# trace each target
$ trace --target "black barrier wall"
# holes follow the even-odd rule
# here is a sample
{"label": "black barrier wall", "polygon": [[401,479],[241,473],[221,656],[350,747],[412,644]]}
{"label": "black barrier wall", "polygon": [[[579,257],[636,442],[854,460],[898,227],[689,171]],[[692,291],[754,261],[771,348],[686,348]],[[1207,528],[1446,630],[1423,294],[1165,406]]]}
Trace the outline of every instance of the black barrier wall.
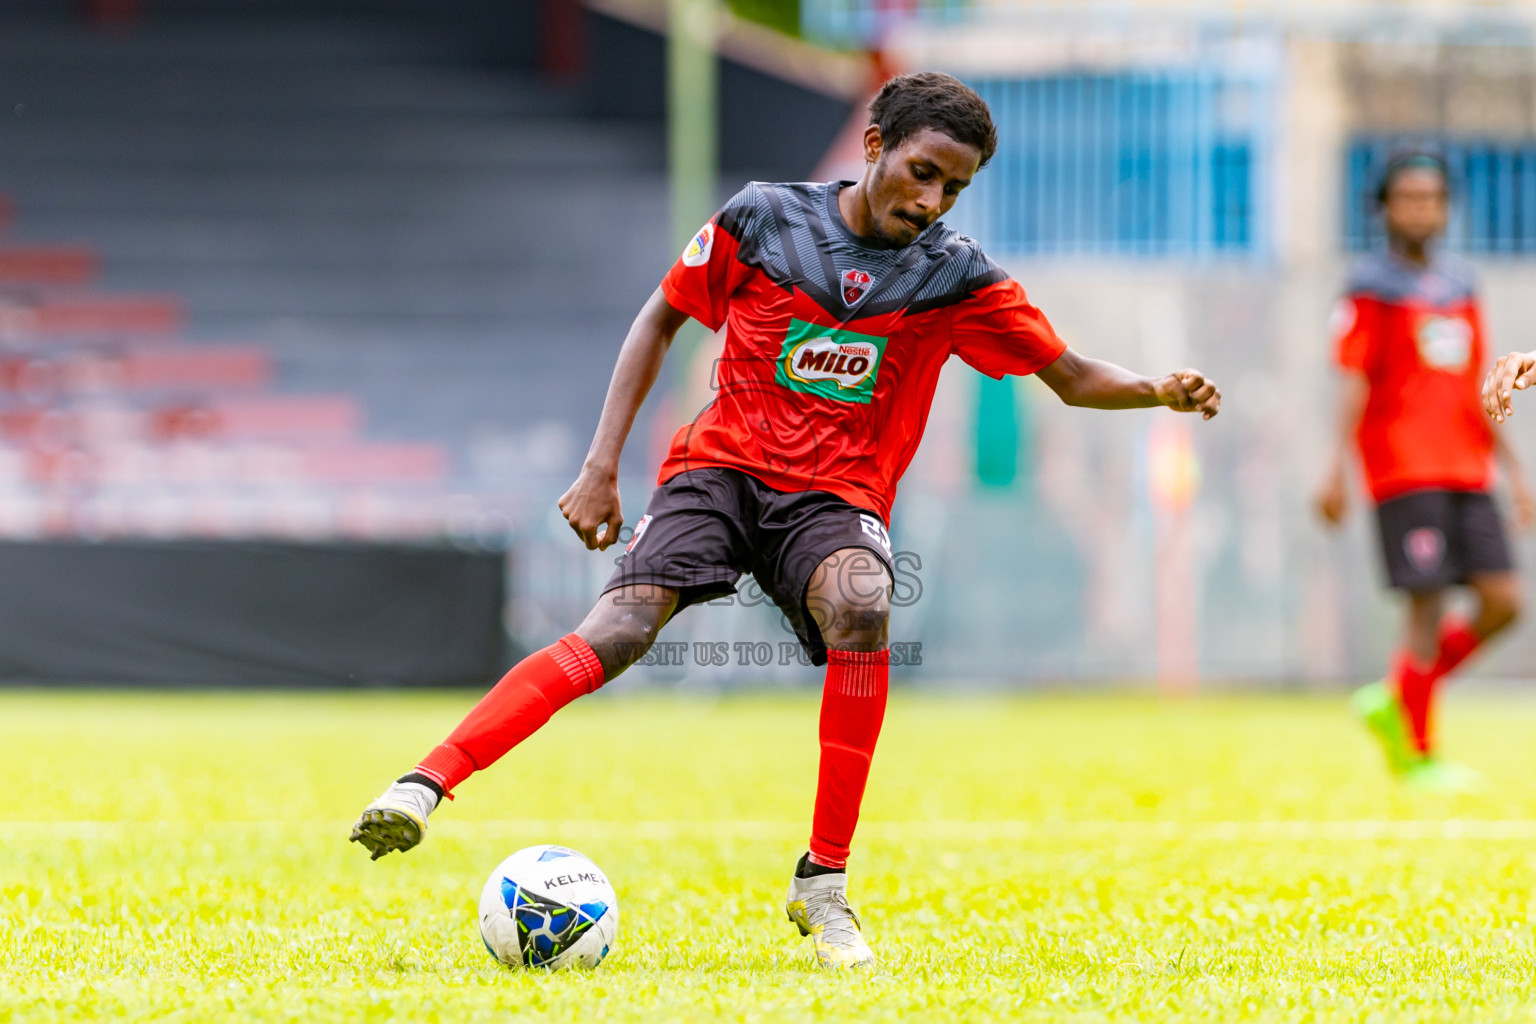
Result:
{"label": "black barrier wall", "polygon": [[214,542],[0,543],[0,682],[185,686],[357,686],[490,684],[501,668],[505,571],[503,555],[421,547]]}

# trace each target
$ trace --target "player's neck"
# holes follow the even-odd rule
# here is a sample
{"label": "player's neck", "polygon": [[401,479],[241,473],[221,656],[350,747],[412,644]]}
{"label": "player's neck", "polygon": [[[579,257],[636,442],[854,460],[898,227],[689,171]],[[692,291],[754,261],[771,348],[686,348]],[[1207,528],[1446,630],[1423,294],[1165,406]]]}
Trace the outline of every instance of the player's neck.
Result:
{"label": "player's neck", "polygon": [[841,189],[837,196],[837,204],[838,212],[849,229],[858,236],[877,241],[881,240],[876,232],[868,201],[867,174],[853,185]]}
{"label": "player's neck", "polygon": [[1423,267],[1429,264],[1431,256],[1430,244],[1426,241],[1419,241],[1403,238],[1399,236],[1389,236],[1389,247],[1394,254],[1406,262]]}

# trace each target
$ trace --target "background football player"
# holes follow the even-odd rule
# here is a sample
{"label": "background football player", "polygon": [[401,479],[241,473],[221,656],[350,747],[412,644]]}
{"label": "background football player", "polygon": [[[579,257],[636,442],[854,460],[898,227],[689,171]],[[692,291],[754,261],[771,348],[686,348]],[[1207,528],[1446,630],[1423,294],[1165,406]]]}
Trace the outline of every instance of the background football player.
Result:
{"label": "background football player", "polygon": [[[1436,246],[1447,225],[1449,177],[1444,162],[1430,154],[1405,154],[1388,162],[1376,195],[1386,232],[1386,246],[1358,262],[1335,314],[1335,355],[1342,379],[1336,448],[1316,501],[1321,518],[1332,527],[1344,521],[1348,507],[1347,463],[1356,450],[1376,511],[1383,559],[1390,584],[1407,595],[1403,640],[1384,680],[1356,691],[1354,705],[1383,746],[1391,769],[1417,786],[1456,790],[1478,784],[1478,773],[1436,755],[1432,710],[1440,683],[1482,645],[1516,621],[1523,599],[1501,516],[1493,496],[1493,455],[1501,455],[1521,525],[1531,524],[1533,503],[1518,461],[1493,432],[1481,408],[1478,384],[1486,349],[1471,267]],[[1446,591],[1460,584],[1472,589],[1477,608],[1470,620],[1446,614]]]}

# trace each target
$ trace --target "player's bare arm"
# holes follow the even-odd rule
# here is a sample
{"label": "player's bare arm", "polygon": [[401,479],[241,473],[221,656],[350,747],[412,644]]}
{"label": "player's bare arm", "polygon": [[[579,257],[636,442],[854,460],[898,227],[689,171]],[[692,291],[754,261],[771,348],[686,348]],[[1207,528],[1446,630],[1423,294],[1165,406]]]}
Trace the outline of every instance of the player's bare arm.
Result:
{"label": "player's bare arm", "polygon": [[1485,379],[1482,394],[1483,404],[1487,414],[1497,422],[1502,422],[1513,413],[1512,399],[1514,391],[1527,389],[1536,383],[1536,351],[1526,352],[1512,352],[1500,358]]}
{"label": "player's bare arm", "polygon": [[1370,393],[1369,381],[1362,373],[1346,372],[1342,376],[1337,425],[1328,466],[1314,499],[1315,508],[1326,525],[1335,526],[1342,524],[1348,513],[1348,464],[1354,439]]}
{"label": "player's bare arm", "polygon": [[1495,454],[1502,469],[1514,510],[1514,522],[1520,530],[1527,531],[1536,525],[1536,496],[1532,492],[1521,461],[1503,432],[1495,432],[1494,437]]}
{"label": "player's bare arm", "polygon": [[576,480],[557,502],[567,522],[590,550],[604,550],[617,541],[623,518],[617,476],[621,451],[640,407],[655,382],[673,338],[688,317],[669,305],[659,287],[640,310],[621,348],[593,440]]}
{"label": "player's bare arm", "polygon": [[1065,404],[1096,409],[1126,409],[1164,406],[1179,412],[1199,412],[1205,421],[1217,416],[1222,397],[1215,383],[1198,370],[1189,369],[1154,378],[1141,376],[1112,363],[1084,356],[1068,348],[1053,362],[1037,374]]}

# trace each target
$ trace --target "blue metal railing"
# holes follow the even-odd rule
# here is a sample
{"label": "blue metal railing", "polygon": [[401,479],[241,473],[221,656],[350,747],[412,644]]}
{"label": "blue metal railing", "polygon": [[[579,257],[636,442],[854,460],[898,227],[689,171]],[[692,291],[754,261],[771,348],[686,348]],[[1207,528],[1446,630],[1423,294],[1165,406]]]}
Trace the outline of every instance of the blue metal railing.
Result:
{"label": "blue metal railing", "polygon": [[974,13],[973,0],[801,0],[801,30],[806,38],[834,46],[858,48],[877,47],[891,29],[904,23],[916,21],[928,24],[951,24],[970,19]]}
{"label": "blue metal railing", "polygon": [[1271,90],[1264,80],[1240,80],[1201,70],[1140,70],[1115,73],[1075,73],[1007,79],[974,79],[969,82],[991,106],[999,134],[999,151],[964,197],[951,220],[1001,255],[1178,258],[1251,257],[1264,253],[1267,235],[1263,186],[1268,148],[1265,112]]}
{"label": "blue metal railing", "polygon": [[1452,204],[1447,243],[1451,248],[1472,254],[1536,255],[1536,140],[1514,140],[1385,136],[1362,136],[1351,141],[1346,151],[1344,211],[1344,237],[1346,248],[1359,252],[1380,242],[1382,231],[1374,200],[1380,173],[1393,154],[1408,150],[1436,151],[1446,159],[1451,174]]}

